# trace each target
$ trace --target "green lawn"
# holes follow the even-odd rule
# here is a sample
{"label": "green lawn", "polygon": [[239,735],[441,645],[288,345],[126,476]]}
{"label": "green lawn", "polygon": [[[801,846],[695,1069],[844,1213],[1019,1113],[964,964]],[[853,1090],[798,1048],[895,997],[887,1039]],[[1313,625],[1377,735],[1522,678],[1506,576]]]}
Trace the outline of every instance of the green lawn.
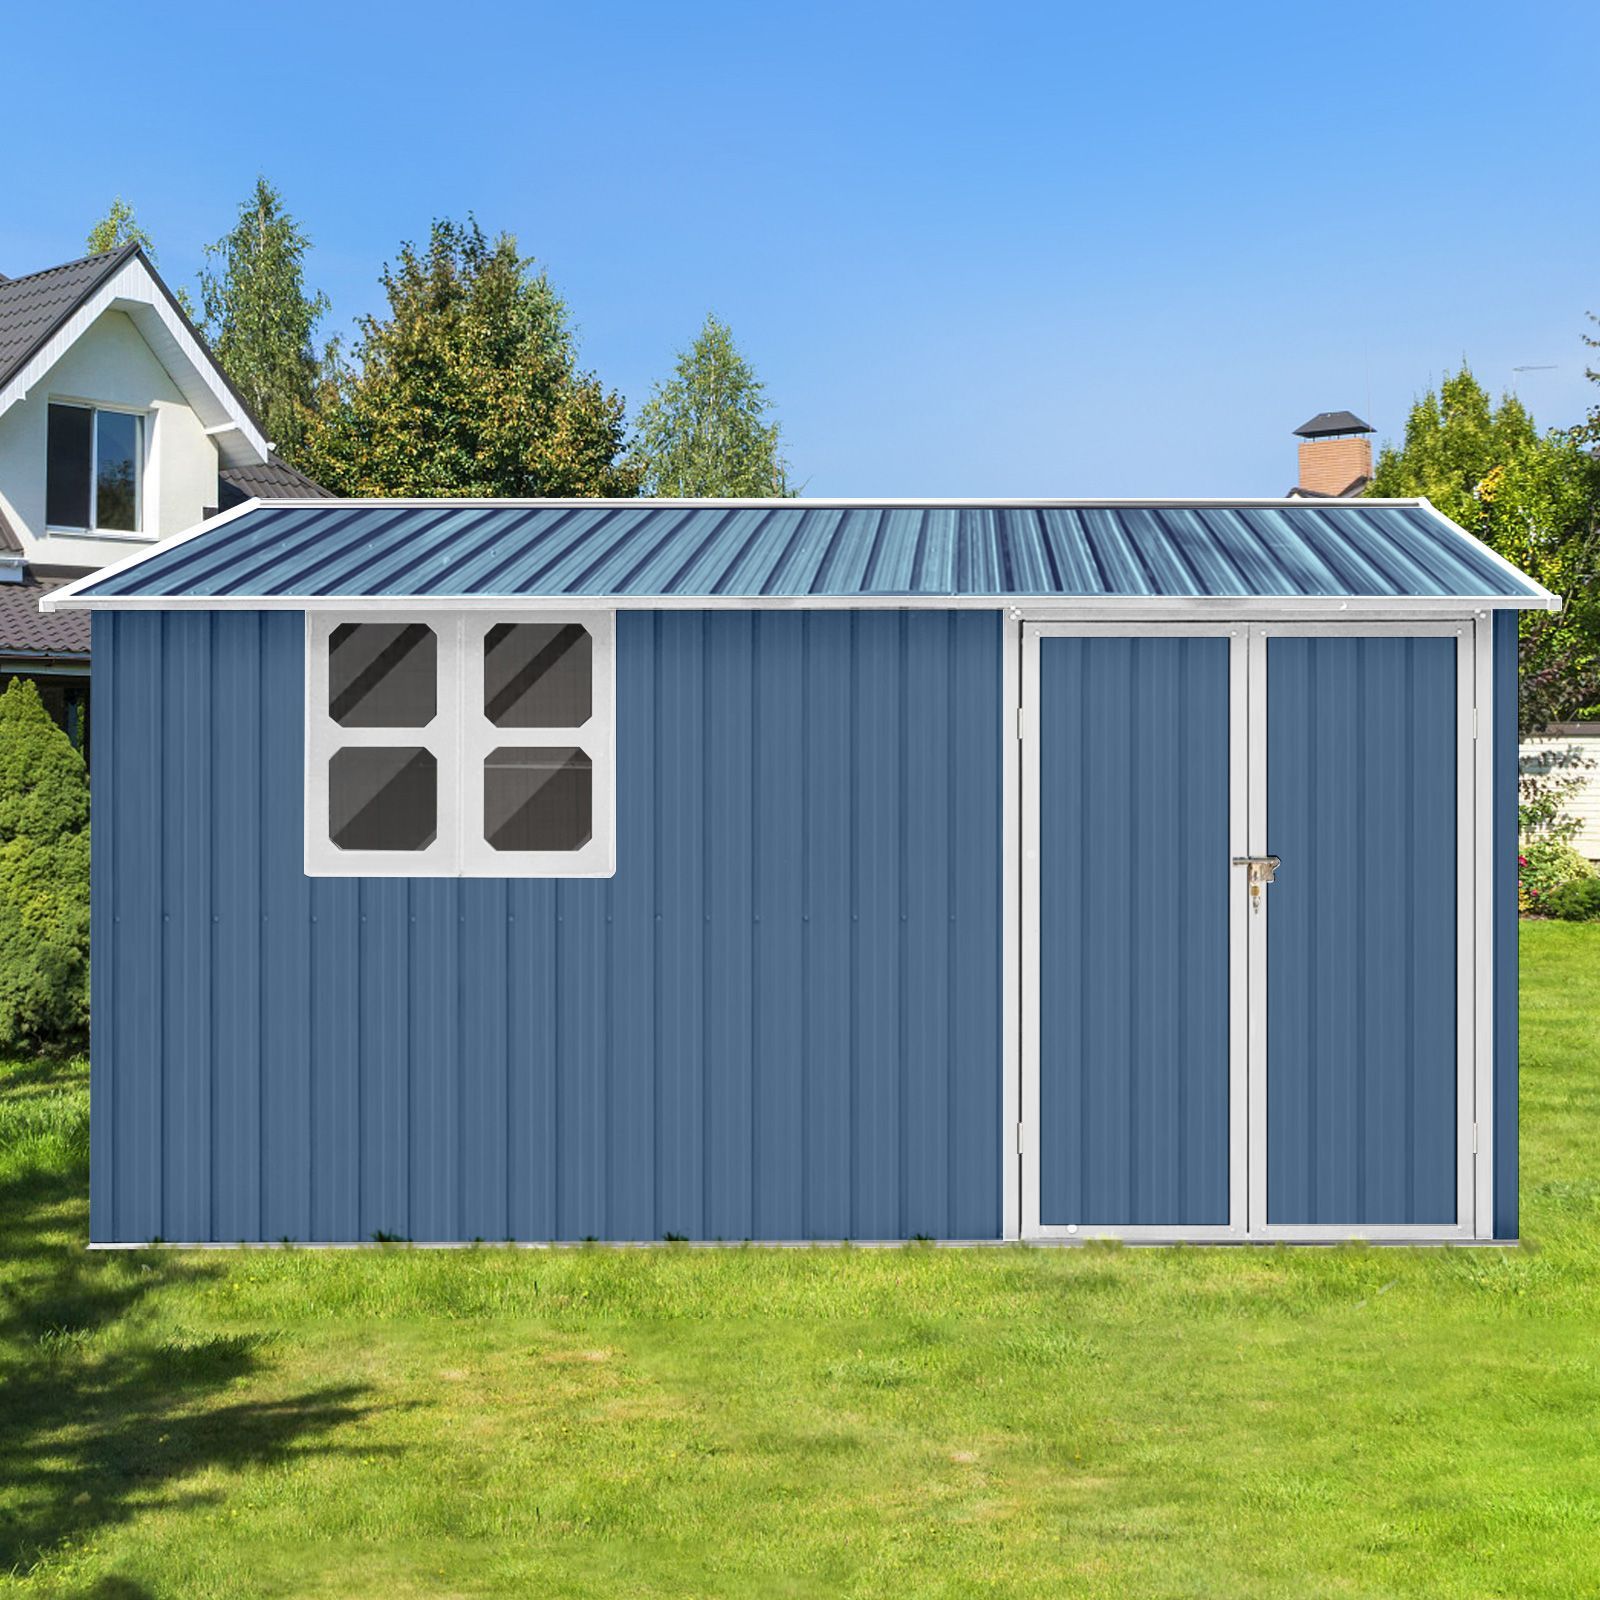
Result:
{"label": "green lawn", "polygon": [[7,1067],[0,1121],[0,1591],[101,1596],[637,1595],[1567,1596],[1600,1592],[1600,926],[1524,927],[1523,1250],[983,1250],[310,1252],[86,1254],[86,1094],[82,1067]]}

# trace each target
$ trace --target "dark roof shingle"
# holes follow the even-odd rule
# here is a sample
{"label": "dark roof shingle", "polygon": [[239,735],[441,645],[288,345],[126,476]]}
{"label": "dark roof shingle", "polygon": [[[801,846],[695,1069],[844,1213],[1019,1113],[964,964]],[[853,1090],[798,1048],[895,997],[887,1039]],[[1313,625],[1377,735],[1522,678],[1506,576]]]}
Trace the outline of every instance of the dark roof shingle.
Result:
{"label": "dark roof shingle", "polygon": [[23,583],[0,583],[0,659],[18,656],[80,656],[86,660],[90,650],[90,617],[86,613],[60,612],[45,614],[39,611],[40,598],[72,581],[72,575],[39,577],[30,573]]}
{"label": "dark roof shingle", "polygon": [[273,453],[263,465],[224,468],[219,471],[219,510],[227,510],[253,498],[264,500],[285,499],[334,498],[331,493]]}
{"label": "dark roof shingle", "polygon": [[130,244],[113,251],[99,253],[21,277],[0,280],[0,385],[6,384],[96,288],[138,250],[138,246]]}

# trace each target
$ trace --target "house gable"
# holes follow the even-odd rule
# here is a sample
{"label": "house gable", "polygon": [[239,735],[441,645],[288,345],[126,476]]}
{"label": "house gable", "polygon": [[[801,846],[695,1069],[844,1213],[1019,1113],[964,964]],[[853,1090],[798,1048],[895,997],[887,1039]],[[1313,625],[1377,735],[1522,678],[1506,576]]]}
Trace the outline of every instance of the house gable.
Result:
{"label": "house gable", "polygon": [[0,685],[19,672],[40,681],[48,706],[75,742],[84,740],[90,631],[84,615],[49,616],[40,602],[77,577],[206,526],[219,509],[257,498],[323,496],[325,491],[272,454],[260,427],[187,315],[138,246],[130,245],[14,278],[0,274]]}
{"label": "house gable", "polygon": [[[216,444],[222,463],[230,468],[266,462],[269,443],[173,296],[137,247],[0,284],[0,417],[27,396],[107,310],[120,310],[130,318]],[[51,280],[48,294],[39,289],[40,280]]]}
{"label": "house gable", "polygon": [[[167,537],[197,524],[218,502],[219,443],[164,360],[152,348],[135,318],[122,308],[108,308],[96,317],[0,416],[0,514],[30,560],[47,566],[96,567],[122,558],[134,546]],[[48,528],[46,494],[50,406],[59,401],[126,410],[143,417],[144,437],[140,532],[111,537]]]}

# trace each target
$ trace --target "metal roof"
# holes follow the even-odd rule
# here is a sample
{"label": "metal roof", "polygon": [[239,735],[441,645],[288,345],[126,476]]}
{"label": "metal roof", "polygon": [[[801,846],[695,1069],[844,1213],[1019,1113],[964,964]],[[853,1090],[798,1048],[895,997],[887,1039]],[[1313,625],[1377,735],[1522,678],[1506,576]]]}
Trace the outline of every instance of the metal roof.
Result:
{"label": "metal roof", "polygon": [[1375,431],[1370,425],[1347,410],[1319,413],[1294,431],[1296,435],[1308,438],[1357,433],[1370,433]]}
{"label": "metal roof", "polygon": [[574,501],[324,501],[250,503],[173,542],[79,581],[49,605],[185,607],[300,604],[325,599],[587,598],[616,604],[828,601],[855,605],[875,598],[913,604],[1019,598],[1293,597],[1460,598],[1503,605],[1548,606],[1553,597],[1423,501],[1060,502]]}

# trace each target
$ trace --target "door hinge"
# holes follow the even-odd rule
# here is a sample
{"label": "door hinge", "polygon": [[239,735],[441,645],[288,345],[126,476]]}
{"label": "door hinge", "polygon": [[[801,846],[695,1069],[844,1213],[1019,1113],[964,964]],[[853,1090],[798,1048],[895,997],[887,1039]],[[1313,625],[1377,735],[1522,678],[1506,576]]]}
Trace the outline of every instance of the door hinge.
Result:
{"label": "door hinge", "polygon": [[1016,1126],[1016,1153],[1020,1155],[1024,1153],[1024,1126],[1020,1121]]}
{"label": "door hinge", "polygon": [[1476,741],[1479,735],[1479,728],[1478,709],[1475,704],[1473,708],[1472,725],[1472,737]]}
{"label": "door hinge", "polygon": [[1025,739],[1026,723],[1026,716],[1025,707],[1019,705],[1018,709],[1017,726],[1017,737],[1019,741]]}
{"label": "door hinge", "polygon": [[1475,1156],[1479,1151],[1478,1125],[1475,1121],[1472,1127],[1472,1151]]}

